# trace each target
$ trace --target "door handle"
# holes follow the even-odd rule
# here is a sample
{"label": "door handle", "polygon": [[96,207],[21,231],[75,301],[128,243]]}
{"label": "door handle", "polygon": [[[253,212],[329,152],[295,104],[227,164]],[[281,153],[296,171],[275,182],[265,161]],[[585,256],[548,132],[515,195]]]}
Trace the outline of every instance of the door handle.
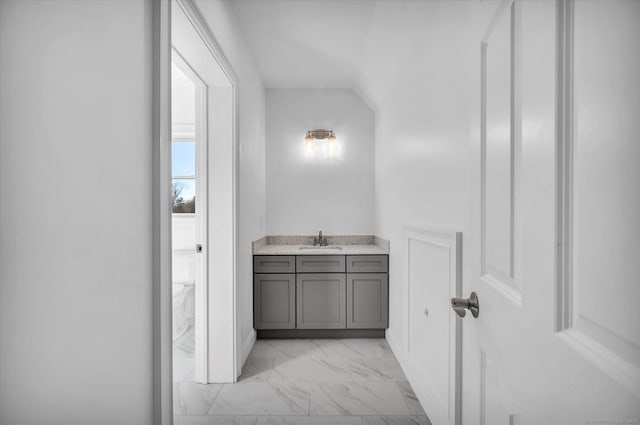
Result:
{"label": "door handle", "polygon": [[459,317],[466,317],[466,309],[470,310],[474,318],[477,318],[479,314],[479,302],[477,294],[475,292],[471,292],[471,296],[467,299],[463,298],[451,298],[451,307],[456,313]]}

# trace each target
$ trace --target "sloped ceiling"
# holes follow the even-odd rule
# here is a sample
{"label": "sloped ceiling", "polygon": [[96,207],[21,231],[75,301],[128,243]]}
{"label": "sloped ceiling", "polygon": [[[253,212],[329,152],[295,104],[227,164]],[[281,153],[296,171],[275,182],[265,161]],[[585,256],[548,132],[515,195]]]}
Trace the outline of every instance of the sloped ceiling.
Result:
{"label": "sloped ceiling", "polygon": [[352,88],[358,73],[363,52],[371,25],[377,1],[373,0],[229,0],[229,4],[234,12],[267,88]]}

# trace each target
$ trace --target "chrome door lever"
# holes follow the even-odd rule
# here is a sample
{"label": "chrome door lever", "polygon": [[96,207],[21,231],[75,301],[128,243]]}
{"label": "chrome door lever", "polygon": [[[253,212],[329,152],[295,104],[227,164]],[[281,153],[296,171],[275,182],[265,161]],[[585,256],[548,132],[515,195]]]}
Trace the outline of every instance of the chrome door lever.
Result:
{"label": "chrome door lever", "polygon": [[477,294],[475,292],[471,292],[471,296],[467,299],[463,298],[451,298],[451,304],[452,308],[456,313],[460,317],[466,317],[466,309],[470,310],[474,318],[477,318],[479,314],[479,302]]}

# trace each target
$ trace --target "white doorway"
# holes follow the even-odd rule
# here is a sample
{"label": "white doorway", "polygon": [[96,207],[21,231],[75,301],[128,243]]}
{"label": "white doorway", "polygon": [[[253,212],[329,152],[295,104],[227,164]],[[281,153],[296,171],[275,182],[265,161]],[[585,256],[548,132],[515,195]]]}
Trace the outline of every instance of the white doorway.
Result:
{"label": "white doorway", "polygon": [[[235,269],[236,207],[236,178],[235,77],[193,2],[186,0],[171,1],[171,57],[174,83],[172,106],[183,109],[172,112],[172,163],[173,245],[174,277],[193,277],[195,281],[192,336],[179,349],[192,351],[193,373],[182,374],[189,368],[175,359],[174,364],[174,377],[181,380],[188,379],[202,384],[234,382],[237,377]],[[173,285],[179,289],[185,282],[175,279]],[[182,93],[175,89],[182,86]]]}
{"label": "white doorway", "polygon": [[[206,189],[196,188],[196,203],[206,203],[206,214],[202,214],[201,251],[203,283],[194,294],[195,327],[199,330],[194,335],[194,366],[193,381],[205,383],[233,383],[239,375],[236,292],[236,240],[237,128],[237,78],[193,0],[161,0],[153,3],[154,23],[153,29],[154,47],[153,111],[155,143],[153,147],[154,174],[153,256],[154,278],[154,423],[173,424],[173,393],[175,389],[173,371],[172,286],[172,184],[173,180],[171,156],[172,145],[171,98],[172,62],[198,86],[195,97],[201,96],[200,124],[194,126],[195,139],[202,138],[207,153],[199,156],[196,163],[206,170]],[[195,361],[197,349],[199,361]],[[196,170],[196,185],[199,179]]]}
{"label": "white doorway", "polygon": [[173,359],[174,379],[189,379],[203,383],[207,382],[207,350],[206,303],[201,302],[206,299],[208,277],[207,273],[208,255],[204,248],[207,244],[208,169],[207,164],[207,105],[206,100],[207,86],[180,55],[178,51],[172,50],[172,106],[171,169],[172,179],[171,192],[172,214],[172,299]]}

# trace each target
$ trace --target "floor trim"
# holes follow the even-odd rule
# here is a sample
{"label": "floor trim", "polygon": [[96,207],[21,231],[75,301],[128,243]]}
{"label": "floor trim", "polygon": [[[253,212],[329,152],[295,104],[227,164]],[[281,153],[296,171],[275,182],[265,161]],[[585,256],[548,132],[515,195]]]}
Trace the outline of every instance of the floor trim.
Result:
{"label": "floor trim", "polygon": [[245,363],[250,353],[257,338],[256,335],[256,331],[252,329],[250,333],[245,339],[242,345],[242,366]]}

